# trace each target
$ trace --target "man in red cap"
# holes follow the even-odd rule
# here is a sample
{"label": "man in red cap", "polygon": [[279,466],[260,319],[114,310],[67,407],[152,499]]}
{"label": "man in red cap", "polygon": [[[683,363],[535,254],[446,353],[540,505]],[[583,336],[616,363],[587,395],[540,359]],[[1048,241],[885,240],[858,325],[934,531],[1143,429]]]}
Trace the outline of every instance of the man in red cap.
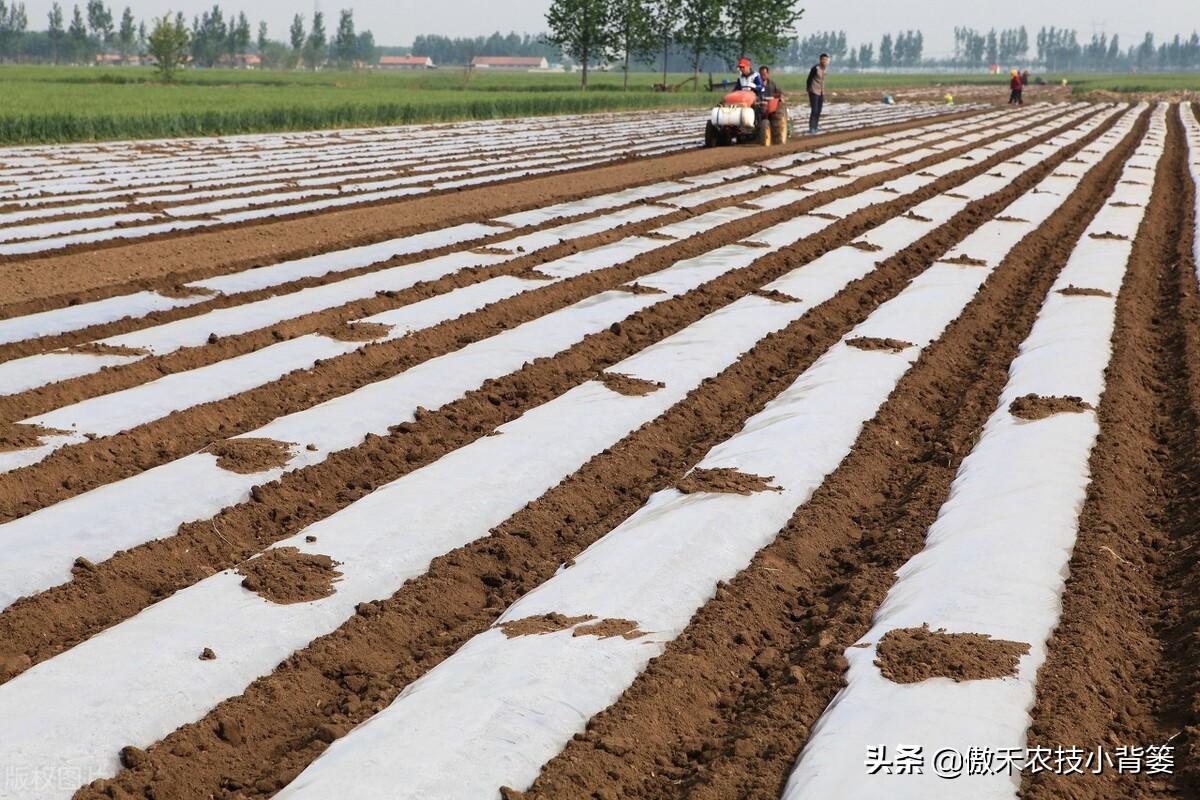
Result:
{"label": "man in red cap", "polygon": [[753,72],[752,65],[748,58],[743,57],[739,60],[737,65],[739,74],[736,80],[736,90],[742,90],[747,89],[755,92],[756,95],[761,96],[762,92],[761,78]]}

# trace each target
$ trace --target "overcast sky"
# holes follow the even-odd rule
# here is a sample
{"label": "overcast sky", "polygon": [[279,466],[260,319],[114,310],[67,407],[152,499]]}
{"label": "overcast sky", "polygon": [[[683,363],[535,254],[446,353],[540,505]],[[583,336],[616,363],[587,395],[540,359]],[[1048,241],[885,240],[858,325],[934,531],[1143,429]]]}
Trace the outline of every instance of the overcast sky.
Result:
{"label": "overcast sky", "polygon": [[[1025,25],[1030,31],[1031,49],[1037,28],[1044,26],[1074,27],[1085,41],[1094,32],[1119,33],[1124,48],[1150,30],[1159,38],[1200,27],[1200,2],[1189,0],[1065,0],[1030,2],[1015,0],[799,0],[807,9],[798,29],[801,35],[816,30],[845,29],[850,43],[877,42],[882,33],[915,27],[924,31],[926,56],[948,55],[953,49],[953,27],[959,24],[982,29]],[[410,44],[416,34],[481,35],[496,31],[541,32],[548,0],[315,0],[327,19],[327,30],[332,32],[339,8],[353,7],[358,28],[371,28],[379,44]],[[286,39],[291,17],[298,12],[311,19],[314,0],[219,0],[227,12],[245,10],[256,30],[259,19],[266,19],[272,38]],[[212,5],[213,0],[107,0],[114,8],[114,19],[127,4],[140,19],[169,11],[183,11],[189,18]],[[51,0],[26,0],[31,28],[44,29]],[[87,0],[61,0],[69,21],[71,5],[77,1],[83,8]]]}

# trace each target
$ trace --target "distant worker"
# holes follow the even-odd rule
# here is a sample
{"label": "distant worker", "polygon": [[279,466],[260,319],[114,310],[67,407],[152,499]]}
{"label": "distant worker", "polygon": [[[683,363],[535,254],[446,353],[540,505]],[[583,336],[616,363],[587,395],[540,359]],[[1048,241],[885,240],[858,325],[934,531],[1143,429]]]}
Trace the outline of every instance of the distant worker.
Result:
{"label": "distant worker", "polygon": [[1029,85],[1030,81],[1030,73],[1028,69],[1024,69],[1020,75],[1022,87]]}
{"label": "distant worker", "polygon": [[1017,69],[1012,69],[1010,79],[1010,94],[1009,105],[1015,104],[1022,105],[1023,101],[1022,95],[1023,87],[1022,81]]}
{"label": "distant worker", "polygon": [[822,53],[817,64],[812,67],[808,76],[806,87],[810,104],[809,134],[819,133],[819,122],[823,107],[823,93],[825,74],[831,57],[826,53]]}

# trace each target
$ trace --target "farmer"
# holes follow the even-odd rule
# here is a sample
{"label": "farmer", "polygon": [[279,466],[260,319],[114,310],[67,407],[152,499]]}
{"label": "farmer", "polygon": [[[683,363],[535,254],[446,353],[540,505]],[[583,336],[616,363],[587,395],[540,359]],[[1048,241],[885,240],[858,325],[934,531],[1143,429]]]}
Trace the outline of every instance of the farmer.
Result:
{"label": "farmer", "polygon": [[778,97],[782,98],[783,94],[776,83],[771,79],[769,66],[765,65],[761,65],[758,71],[760,87],[760,98],[765,100],[774,97]]}
{"label": "farmer", "polygon": [[1017,69],[1011,69],[1010,84],[1010,94],[1009,105],[1014,104],[1023,105],[1023,100],[1022,96],[1023,86],[1022,80]]}
{"label": "farmer", "polygon": [[826,70],[831,57],[826,53],[821,53],[818,64],[812,67],[808,76],[806,86],[810,104],[809,134],[816,134],[819,130],[819,121],[823,106],[823,89]]}
{"label": "farmer", "polygon": [[761,80],[759,76],[753,72],[751,61],[744,57],[739,60],[737,65],[739,74],[735,82],[735,90],[751,90],[761,97]]}

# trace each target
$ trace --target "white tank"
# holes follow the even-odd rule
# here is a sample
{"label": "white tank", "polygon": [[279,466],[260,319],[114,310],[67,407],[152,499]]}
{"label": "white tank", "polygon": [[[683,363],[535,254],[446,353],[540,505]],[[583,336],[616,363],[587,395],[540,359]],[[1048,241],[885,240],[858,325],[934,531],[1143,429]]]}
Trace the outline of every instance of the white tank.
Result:
{"label": "white tank", "polygon": [[736,127],[744,129],[753,129],[755,122],[753,108],[742,106],[730,106],[722,105],[714,108],[711,115],[712,124],[717,127]]}

